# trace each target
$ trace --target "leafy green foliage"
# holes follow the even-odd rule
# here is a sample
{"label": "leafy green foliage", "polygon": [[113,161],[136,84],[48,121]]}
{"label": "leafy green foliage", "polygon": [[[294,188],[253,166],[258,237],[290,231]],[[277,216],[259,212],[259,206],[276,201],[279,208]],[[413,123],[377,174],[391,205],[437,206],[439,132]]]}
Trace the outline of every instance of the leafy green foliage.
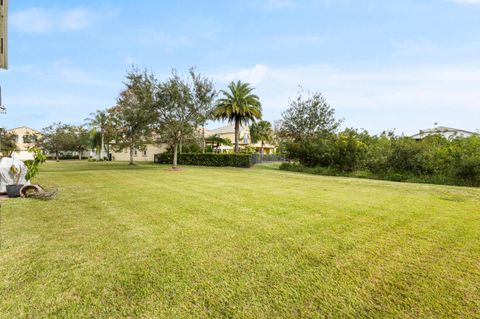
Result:
{"label": "leafy green foliage", "polygon": [[232,144],[230,139],[226,138],[222,138],[220,135],[216,134],[206,138],[205,140],[212,148],[217,148],[222,145],[229,146],[233,145]]}
{"label": "leafy green foliage", "polygon": [[328,104],[326,99],[322,94],[317,92],[313,93],[308,93],[305,98],[304,92],[300,91],[297,97],[289,102],[289,107],[282,115],[282,119],[279,123],[279,136],[298,142],[306,138],[311,138],[320,135],[332,134],[337,130],[342,121],[335,119],[335,109]]}
{"label": "leafy green foliage", "polygon": [[291,141],[286,143],[286,151],[289,159],[298,162],[301,166],[314,169],[305,169],[295,166],[283,165],[283,169],[333,175],[349,175],[357,171],[362,171],[370,177],[398,181],[418,181],[464,185],[480,186],[480,136],[450,140],[439,136],[429,136],[419,141],[406,137],[398,137],[391,134],[383,134],[379,136],[370,136],[367,132],[348,129],[337,134],[318,135],[311,137],[306,137],[298,142]]}
{"label": "leafy green foliage", "polygon": [[254,122],[262,117],[262,107],[258,96],[252,93],[254,89],[250,85],[249,83],[243,83],[240,81],[236,82],[231,82],[228,87],[228,91],[222,90],[221,93],[223,97],[219,99],[213,113],[213,117],[217,119],[228,121],[235,124],[235,153],[239,153],[239,141],[240,125],[247,125],[251,122]]}
{"label": "leafy green foliage", "polygon": [[14,134],[6,132],[6,130],[5,129],[0,127],[0,155],[11,156],[12,153],[17,150],[17,146],[16,139],[19,137]]}
{"label": "leafy green foliage", "polygon": [[[250,167],[252,164],[251,160],[251,156],[247,154],[217,154],[213,153],[199,154],[189,154],[183,153],[178,155],[178,163],[181,165],[210,166],[223,167]],[[172,161],[172,154],[168,153],[163,153],[155,155],[155,162],[159,164],[170,164]]]}
{"label": "leafy green foliage", "polygon": [[196,110],[197,122],[202,128],[202,144],[201,142],[202,153],[204,153],[206,145],[205,128],[207,121],[213,118],[214,101],[217,94],[212,80],[197,73],[196,74],[195,68],[191,68],[189,72],[191,78],[192,84],[192,89],[191,87],[192,94],[193,104]]}
{"label": "leafy green foliage", "polygon": [[125,89],[121,92],[116,105],[108,110],[108,115],[111,122],[114,142],[114,149],[120,150],[128,147],[130,151],[130,164],[133,164],[133,154],[135,149],[143,150],[152,138],[152,124],[155,119],[155,114],[154,110],[155,102],[155,91],[157,86],[157,82],[153,74],[150,74],[146,71],[140,72],[136,68],[127,73],[127,80]]}
{"label": "leafy green foliage", "polygon": [[97,110],[96,112],[90,113],[90,117],[85,119],[90,129],[91,141],[93,147],[96,151],[97,160],[105,158],[107,154],[104,154],[105,144],[112,142],[114,136],[115,136],[110,115],[106,110]]}
{"label": "leafy green foliage", "polygon": [[34,177],[38,175],[40,165],[44,163],[47,159],[43,152],[40,148],[32,148],[28,150],[30,151],[29,152],[33,153],[33,160],[28,160],[24,162],[27,168],[27,172],[25,177],[27,181],[33,181]]}
{"label": "leafy green foliage", "polygon": [[254,143],[260,142],[261,144],[261,148],[260,152],[263,157],[264,151],[264,146],[266,142],[272,142],[274,133],[270,122],[261,120],[257,123],[254,122],[250,127],[250,133],[253,144]]}
{"label": "leafy green foliage", "polygon": [[42,130],[42,137],[37,144],[43,149],[54,155],[57,160],[61,158],[60,152],[73,151],[79,152],[79,158],[81,157],[81,153],[89,147],[91,143],[90,140],[90,134],[83,126],[79,126],[64,124],[57,122],[47,127]]}
{"label": "leafy green foliage", "polygon": [[172,71],[172,76],[168,79],[158,85],[155,108],[156,114],[156,120],[155,125],[158,131],[160,138],[159,143],[166,142],[173,151],[172,165],[175,169],[177,166],[177,158],[179,145],[194,135],[195,129],[204,119],[201,114],[200,104],[195,104],[192,91],[188,82],[183,79],[174,71]]}

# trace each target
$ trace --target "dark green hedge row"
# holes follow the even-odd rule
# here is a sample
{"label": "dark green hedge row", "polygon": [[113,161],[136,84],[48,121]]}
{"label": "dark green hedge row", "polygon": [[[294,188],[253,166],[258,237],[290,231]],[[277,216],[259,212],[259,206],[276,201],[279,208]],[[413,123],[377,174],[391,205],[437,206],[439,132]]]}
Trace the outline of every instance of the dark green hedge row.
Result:
{"label": "dark green hedge row", "polygon": [[287,170],[326,175],[354,176],[359,175],[366,178],[374,178],[398,181],[419,182],[473,186],[480,186],[480,136],[476,135],[466,138],[447,139],[439,135],[433,135],[420,140],[402,136],[396,136],[391,133],[378,136],[371,136],[367,132],[348,129],[337,134],[327,134],[312,136],[296,141],[287,141],[284,146],[288,159],[294,164],[285,164],[280,168]]}
{"label": "dark green hedge row", "polygon": [[[212,166],[221,167],[240,167],[247,168],[252,166],[252,156],[247,154],[217,154],[213,153],[199,154],[187,154],[178,154],[178,165]],[[164,153],[160,154],[155,154],[155,163],[162,164],[172,164],[173,160],[173,155],[170,153]]]}
{"label": "dark green hedge row", "polygon": [[[78,155],[60,155],[59,158],[59,160],[77,160],[79,159]],[[56,160],[56,159],[55,155],[48,155],[47,158],[47,160]],[[88,159],[88,157],[82,157],[82,159]]]}

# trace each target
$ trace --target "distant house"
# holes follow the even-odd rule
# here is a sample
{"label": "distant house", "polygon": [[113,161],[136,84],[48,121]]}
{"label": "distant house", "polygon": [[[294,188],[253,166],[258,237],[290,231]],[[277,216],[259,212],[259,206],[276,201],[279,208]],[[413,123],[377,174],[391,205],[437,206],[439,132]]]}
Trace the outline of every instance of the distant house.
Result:
{"label": "distant house", "polygon": [[6,132],[14,135],[18,150],[12,154],[12,158],[13,157],[20,160],[29,160],[33,159],[32,153],[28,152],[28,149],[35,146],[37,141],[41,136],[40,132],[27,126],[17,127],[18,128],[8,129]]}
{"label": "distant house", "polygon": [[[148,144],[144,150],[134,150],[134,161],[139,162],[154,162],[154,154],[164,153],[167,149],[168,146],[165,144],[160,145]],[[130,161],[130,151],[128,147],[124,149],[119,151],[113,151],[111,148],[110,151],[111,159],[114,161]]]}
{"label": "distant house", "polygon": [[[168,150],[168,146],[165,142],[159,145],[153,144],[148,144],[145,150],[134,150],[134,161],[154,162],[154,155],[166,152]],[[233,145],[235,141],[235,131],[233,125],[230,125],[211,130],[205,129],[205,137],[216,135],[222,138],[230,140]],[[249,127],[242,127],[240,129],[240,138],[239,143],[240,147],[252,146],[253,147],[260,151],[261,143],[252,143],[249,130]],[[112,161],[129,161],[130,157],[129,149],[127,148],[119,151],[115,151],[110,148],[110,153]],[[264,149],[265,154],[272,154],[276,147],[265,142]],[[221,152],[228,151],[233,151],[233,146],[220,145],[217,150]],[[199,128],[196,135],[199,140],[201,137],[201,130]]]}
{"label": "distant house", "polygon": [[478,135],[478,133],[473,132],[465,130],[447,127],[441,126],[429,129],[421,130],[420,129],[419,133],[412,136],[411,137],[417,140],[420,140],[428,136],[435,135],[440,135],[448,139],[463,138],[467,138],[474,135]]}
{"label": "distant house", "polygon": [[[240,126],[239,146],[242,147],[251,146],[260,151],[261,146],[261,142],[253,143],[250,134],[250,130],[248,126]],[[209,130],[209,136],[213,135],[217,135],[225,139],[229,139],[234,145],[235,141],[235,129],[234,125],[230,125],[222,127],[215,129]],[[265,154],[272,154],[275,150],[275,146],[265,142],[264,149]]]}

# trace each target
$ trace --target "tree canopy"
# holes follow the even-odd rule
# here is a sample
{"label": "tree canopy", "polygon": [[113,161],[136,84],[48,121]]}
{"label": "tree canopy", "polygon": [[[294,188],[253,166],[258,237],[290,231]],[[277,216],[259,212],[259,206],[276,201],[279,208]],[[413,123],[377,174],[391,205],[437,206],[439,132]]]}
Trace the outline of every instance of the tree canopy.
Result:
{"label": "tree canopy", "polygon": [[261,150],[260,152],[263,157],[264,152],[264,148],[265,142],[272,142],[274,134],[271,123],[263,120],[256,123],[254,121],[250,127],[250,133],[253,144],[254,143],[260,142],[261,144]]}
{"label": "tree canopy", "polygon": [[305,138],[311,137],[318,134],[333,133],[338,129],[342,121],[335,118],[335,109],[330,106],[324,96],[320,92],[308,93],[306,97],[301,90],[297,97],[289,102],[289,108],[283,112],[279,132],[282,137],[291,139],[295,141],[300,141]]}
{"label": "tree canopy", "polygon": [[166,142],[173,149],[173,168],[177,168],[177,156],[179,144],[183,141],[193,136],[197,128],[204,120],[202,103],[195,103],[193,98],[194,94],[192,88],[187,81],[180,77],[176,71],[172,71],[172,75],[166,81],[159,83],[156,95],[156,124],[158,135],[160,138],[160,142]]}
{"label": "tree canopy", "polygon": [[262,118],[262,107],[258,96],[252,93],[254,89],[247,83],[239,82],[231,82],[228,87],[227,91],[224,90],[220,91],[223,97],[219,99],[213,112],[214,119],[226,120],[235,124],[235,152],[239,153],[239,139],[240,125],[247,125],[252,122]]}
{"label": "tree canopy", "polygon": [[1,155],[10,156],[13,152],[17,150],[17,146],[16,139],[19,137],[12,133],[8,133],[5,129],[0,127],[0,151]]}
{"label": "tree canopy", "polygon": [[136,69],[132,69],[127,75],[125,85],[125,89],[121,91],[120,95],[117,101],[117,105],[109,109],[108,112],[114,132],[114,149],[120,150],[128,147],[130,154],[130,164],[133,164],[133,155],[135,150],[141,150],[145,149],[146,145],[151,142],[152,134],[152,124],[155,120],[155,114],[154,110],[155,104],[155,94],[157,82],[154,76],[146,71],[142,72]]}

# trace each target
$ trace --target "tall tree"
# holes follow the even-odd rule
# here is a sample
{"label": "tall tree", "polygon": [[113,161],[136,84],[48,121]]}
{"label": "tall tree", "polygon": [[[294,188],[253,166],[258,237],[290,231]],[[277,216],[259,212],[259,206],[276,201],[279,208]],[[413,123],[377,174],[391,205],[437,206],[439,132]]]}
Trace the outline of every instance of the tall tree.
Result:
{"label": "tall tree", "polygon": [[71,131],[69,126],[60,122],[56,122],[49,126],[42,129],[42,133],[41,138],[38,142],[41,147],[49,153],[55,154],[56,161],[59,161],[59,153],[62,151],[66,151],[71,150],[72,140],[72,136]]}
{"label": "tall tree", "polygon": [[252,140],[253,143],[261,142],[261,148],[260,152],[262,158],[264,154],[264,150],[265,142],[271,142],[273,139],[273,131],[271,123],[267,121],[260,121],[257,123],[253,123],[250,127],[250,133]]}
{"label": "tall tree", "polygon": [[89,133],[87,129],[86,129],[82,126],[70,126],[69,131],[70,129],[71,139],[71,149],[77,151],[78,153],[79,160],[81,160],[83,155],[84,151],[88,149],[91,144],[90,134]]}
{"label": "tall tree", "polygon": [[104,159],[105,157],[105,135],[107,130],[107,126],[109,121],[108,112],[104,110],[98,110],[95,112],[90,113],[88,118],[85,120],[90,127],[98,131],[100,135],[100,145],[96,145],[96,152],[97,160]]}
{"label": "tall tree", "polygon": [[261,118],[262,114],[261,104],[258,96],[252,93],[254,89],[250,85],[249,83],[243,83],[240,81],[236,82],[231,82],[228,87],[228,91],[222,90],[220,93],[224,96],[218,100],[215,108],[213,114],[216,119],[226,120],[232,123],[233,122],[235,126],[235,153],[239,153],[239,143],[240,125],[247,125],[251,122]]}
{"label": "tall tree", "polygon": [[167,142],[173,151],[173,160],[172,167],[176,170],[178,161],[178,149],[181,142],[191,137],[195,134],[196,130],[202,119],[202,107],[198,104],[194,103],[192,90],[188,82],[184,80],[174,70],[171,77],[164,82],[160,83],[158,87],[156,99],[157,129],[161,140],[158,142]]}
{"label": "tall tree", "polygon": [[126,88],[121,92],[115,107],[109,109],[108,112],[111,119],[114,135],[114,148],[119,150],[129,148],[130,157],[129,164],[134,165],[134,154],[135,150],[143,150],[151,140],[152,134],[152,124],[155,119],[154,107],[155,105],[155,91],[157,87],[157,82],[153,74],[150,74],[146,71],[140,72],[137,68],[128,72],[125,84]]}
{"label": "tall tree", "polygon": [[311,137],[320,133],[334,133],[338,128],[342,121],[335,118],[335,109],[328,104],[324,96],[320,93],[316,92],[312,94],[309,92],[305,98],[303,91],[300,91],[296,99],[290,100],[288,109],[283,112],[279,132],[283,138],[291,139],[297,142],[305,138]]}
{"label": "tall tree", "polygon": [[212,118],[212,113],[214,105],[214,100],[217,94],[212,80],[195,73],[195,69],[191,68],[189,72],[191,77],[192,83],[192,97],[195,109],[198,111],[198,121],[202,128],[202,153],[205,153],[206,142],[205,137],[205,126],[207,121]]}

